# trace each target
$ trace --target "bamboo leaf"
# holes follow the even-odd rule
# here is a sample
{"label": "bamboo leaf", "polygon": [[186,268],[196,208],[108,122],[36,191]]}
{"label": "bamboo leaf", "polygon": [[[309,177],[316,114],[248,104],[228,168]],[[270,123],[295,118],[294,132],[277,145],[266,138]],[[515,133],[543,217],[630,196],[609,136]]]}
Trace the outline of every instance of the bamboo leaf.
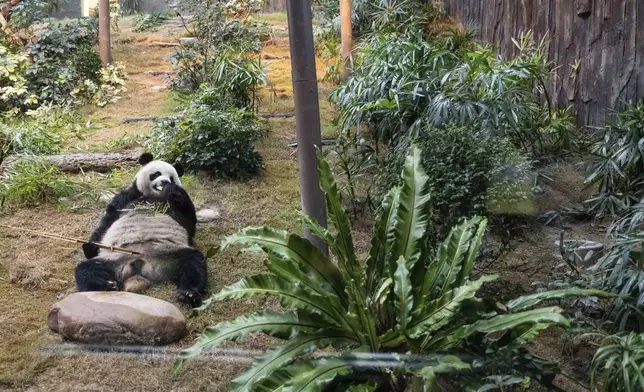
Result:
{"label": "bamboo leaf", "polygon": [[324,348],[330,345],[337,349],[338,348],[360,343],[355,337],[341,330],[321,330],[321,331],[309,334],[301,334],[280,345],[271,348],[261,357],[255,361],[247,371],[232,381],[230,389],[241,392],[251,392],[256,384],[269,376],[272,372],[281,368],[291,362],[298,356],[302,354],[307,353],[317,348]]}
{"label": "bamboo leaf", "polygon": [[204,330],[197,341],[193,346],[182,351],[173,366],[173,372],[176,374],[185,360],[191,358],[196,357],[201,354],[202,350],[216,347],[225,341],[235,341],[240,340],[252,333],[257,332],[262,332],[281,339],[286,339],[296,331],[303,332],[312,332],[325,327],[309,320],[300,321],[297,315],[293,313],[278,313],[270,311],[259,311],[247,315],[241,316],[231,322],[223,322],[213,327],[209,327]]}

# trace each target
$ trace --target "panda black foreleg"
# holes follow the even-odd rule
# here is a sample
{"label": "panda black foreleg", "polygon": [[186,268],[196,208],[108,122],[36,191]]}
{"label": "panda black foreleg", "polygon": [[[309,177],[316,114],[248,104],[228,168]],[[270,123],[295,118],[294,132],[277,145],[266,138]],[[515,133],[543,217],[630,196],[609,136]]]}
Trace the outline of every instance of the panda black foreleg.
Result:
{"label": "panda black foreleg", "polygon": [[185,248],[176,252],[175,256],[177,261],[175,273],[173,281],[177,286],[177,293],[179,301],[187,303],[193,307],[199,306],[206,293],[207,277],[207,269],[204,255],[198,250],[194,248]]}
{"label": "panda black foreleg", "polygon": [[105,213],[98,226],[91,235],[89,242],[83,245],[84,256],[88,259],[98,256],[99,248],[92,244],[92,242],[100,242],[105,233],[114,222],[119,219],[122,210],[126,208],[131,203],[142,197],[141,192],[133,185],[132,185],[115,196],[111,201],[107,207]]}
{"label": "panda black foreleg", "polygon": [[170,205],[170,214],[173,218],[176,221],[187,230],[190,239],[194,238],[196,231],[196,223],[197,223],[195,206],[186,191],[182,187],[173,183],[166,186],[163,191],[163,197]]}
{"label": "panda black foreleg", "polygon": [[93,291],[118,291],[122,289],[121,284],[118,280],[114,263],[98,258],[82,261],[76,268],[75,273],[76,284],[78,292]]}

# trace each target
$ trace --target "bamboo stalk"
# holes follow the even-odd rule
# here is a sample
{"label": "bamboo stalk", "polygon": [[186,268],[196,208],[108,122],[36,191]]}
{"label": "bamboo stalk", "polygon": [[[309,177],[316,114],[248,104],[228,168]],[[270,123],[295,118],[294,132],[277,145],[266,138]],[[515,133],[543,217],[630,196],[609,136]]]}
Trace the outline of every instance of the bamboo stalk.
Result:
{"label": "bamboo stalk", "polygon": [[111,246],[109,246],[98,243],[75,238],[58,235],[55,234],[45,233],[34,230],[6,225],[0,223],[0,227],[2,227],[10,229],[23,231],[38,235],[45,237],[57,239],[69,242],[78,243],[82,244],[89,243],[103,249],[109,250],[114,252],[127,254],[134,255],[140,255],[141,253],[122,248]]}

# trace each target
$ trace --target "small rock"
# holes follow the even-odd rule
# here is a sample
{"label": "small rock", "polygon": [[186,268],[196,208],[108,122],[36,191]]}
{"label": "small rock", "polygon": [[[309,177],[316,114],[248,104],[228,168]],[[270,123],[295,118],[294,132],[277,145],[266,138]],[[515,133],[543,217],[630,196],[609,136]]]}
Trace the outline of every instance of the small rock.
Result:
{"label": "small rock", "polygon": [[78,292],[53,305],[48,316],[48,325],[51,330],[70,340],[90,344],[132,344],[155,345],[169,344],[185,336],[187,329],[186,319],[179,309],[171,303],[143,295],[126,292]]}
{"label": "small rock", "polygon": [[152,86],[151,89],[155,91],[164,91],[168,89],[168,86],[166,85],[161,85],[157,86]]}
{"label": "small rock", "polygon": [[201,223],[210,222],[215,220],[219,218],[220,217],[220,213],[218,209],[216,208],[203,208],[196,212],[197,221]]}

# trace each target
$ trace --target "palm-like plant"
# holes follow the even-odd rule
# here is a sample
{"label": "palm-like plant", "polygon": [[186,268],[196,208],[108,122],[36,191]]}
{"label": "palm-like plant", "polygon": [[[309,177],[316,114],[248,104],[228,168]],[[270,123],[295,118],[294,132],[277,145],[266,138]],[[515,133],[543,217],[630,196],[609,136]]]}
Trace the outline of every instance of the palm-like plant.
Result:
{"label": "palm-like plant", "polygon": [[[302,216],[308,227],[327,243],[335,258],[336,264],[307,240],[297,235],[264,227],[244,229],[221,241],[220,251],[235,245],[259,247],[267,254],[266,265],[270,273],[247,277],[215,294],[199,310],[203,310],[213,301],[247,298],[267,294],[278,296],[287,312],[259,311],[207,328],[192,347],[183,351],[174,367],[176,372],[184,360],[229,340],[239,340],[251,333],[260,332],[282,339],[283,343],[271,348],[244,373],[232,382],[230,389],[240,391],[323,390],[335,383],[352,390],[402,390],[409,386],[425,386],[429,389],[450,373],[460,373],[459,382],[478,387],[491,382],[523,382],[527,376],[552,387],[554,366],[527,354],[524,345],[550,325],[568,326],[558,307],[535,307],[543,301],[579,295],[604,295],[596,290],[560,290],[529,295],[501,304],[489,299],[479,299],[474,296],[484,283],[493,280],[496,276],[484,276],[476,280],[469,279],[486,227],[485,219],[475,217],[454,228],[432,257],[423,239],[430,215],[429,179],[420,166],[420,151],[414,147],[403,169],[403,185],[392,189],[384,199],[381,213],[377,220],[369,253],[364,265],[359,261],[353,244],[349,219],[342,207],[338,188],[326,158],[319,156],[320,185],[326,196],[329,219],[335,231],[335,236],[307,216]],[[331,354],[311,353],[329,347],[333,349]],[[509,374],[517,377],[496,377]]]}
{"label": "palm-like plant", "polygon": [[[631,333],[627,335],[610,335],[605,337],[602,342],[593,359],[591,366],[591,391],[620,392],[640,392],[644,391],[644,334]],[[598,384],[601,379],[601,389]]]}

